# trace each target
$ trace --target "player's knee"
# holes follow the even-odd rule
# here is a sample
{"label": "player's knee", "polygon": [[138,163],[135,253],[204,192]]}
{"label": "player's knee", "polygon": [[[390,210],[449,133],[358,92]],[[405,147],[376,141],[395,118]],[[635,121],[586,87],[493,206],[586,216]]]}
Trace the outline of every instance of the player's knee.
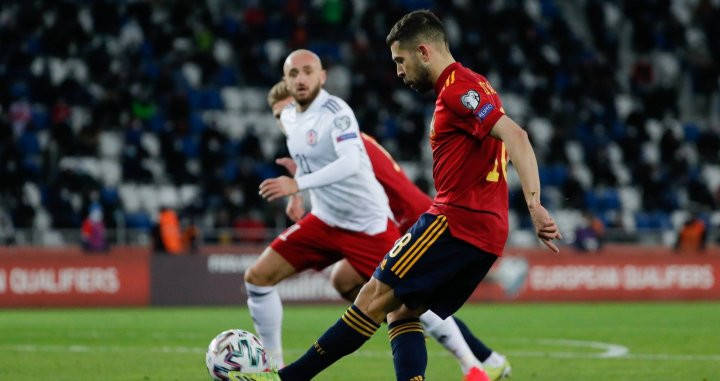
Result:
{"label": "player's knee", "polygon": [[427,311],[427,308],[408,309],[405,305],[401,305],[400,307],[392,311],[387,314],[387,319],[390,324],[395,321],[402,320],[412,318],[419,318],[423,313]]}
{"label": "player's knee", "polygon": [[266,271],[259,266],[253,265],[244,272],[244,278],[245,282],[258,286],[271,286],[276,285],[277,281],[271,272]]}
{"label": "player's knee", "polygon": [[369,317],[376,321],[383,321],[386,317],[388,313],[399,307],[403,303],[394,296],[393,288],[385,284],[372,277],[362,288],[358,296],[355,301],[356,306]]}
{"label": "player's knee", "polygon": [[360,290],[364,283],[361,279],[359,282],[355,279],[349,279],[348,277],[344,277],[337,273],[333,273],[330,280],[332,285],[335,289],[343,298],[347,300],[352,301],[356,298]]}

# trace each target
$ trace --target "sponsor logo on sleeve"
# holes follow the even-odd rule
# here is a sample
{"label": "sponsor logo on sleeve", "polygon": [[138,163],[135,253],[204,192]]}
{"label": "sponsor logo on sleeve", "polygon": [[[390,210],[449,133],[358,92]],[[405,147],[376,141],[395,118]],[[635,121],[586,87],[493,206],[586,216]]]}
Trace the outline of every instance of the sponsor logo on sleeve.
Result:
{"label": "sponsor logo on sleeve", "polygon": [[341,116],[339,116],[335,118],[334,118],[333,122],[334,126],[342,131],[346,130],[347,129],[351,126],[351,121],[349,116],[345,115]]}
{"label": "sponsor logo on sleeve", "polygon": [[475,117],[476,116],[478,120],[483,121],[494,108],[493,104],[487,103],[481,107],[479,111],[475,113]]}
{"label": "sponsor logo on sleeve", "polygon": [[337,136],[336,141],[338,143],[345,140],[357,138],[359,136],[354,132],[350,132],[348,133],[347,133]]}
{"label": "sponsor logo on sleeve", "polygon": [[473,112],[478,106],[480,101],[480,97],[479,93],[471,89],[461,97],[461,101],[462,105]]}

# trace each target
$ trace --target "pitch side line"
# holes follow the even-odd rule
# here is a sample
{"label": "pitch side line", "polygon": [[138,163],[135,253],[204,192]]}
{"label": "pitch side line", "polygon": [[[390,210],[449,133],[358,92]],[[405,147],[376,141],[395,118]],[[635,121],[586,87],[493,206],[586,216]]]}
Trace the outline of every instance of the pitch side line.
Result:
{"label": "pitch side line", "polygon": [[[523,340],[523,342],[551,345],[560,345],[577,348],[590,348],[604,350],[598,353],[543,351],[504,351],[508,356],[515,357],[535,358],[539,357],[560,358],[608,359],[631,360],[664,361],[720,361],[720,354],[689,355],[677,354],[650,354],[630,353],[628,348],[617,344],[588,341],[557,339]],[[0,351],[33,352],[65,352],[76,353],[99,352],[146,352],[176,354],[202,354],[206,352],[206,348],[177,346],[148,347],[144,346],[105,346],[83,345],[0,345]],[[384,358],[391,357],[390,351],[361,350],[351,355],[354,356],[376,358]],[[445,351],[429,351],[428,354],[433,356],[450,357],[449,353]],[[285,352],[292,355],[300,355],[306,351],[299,349],[290,349]]]}

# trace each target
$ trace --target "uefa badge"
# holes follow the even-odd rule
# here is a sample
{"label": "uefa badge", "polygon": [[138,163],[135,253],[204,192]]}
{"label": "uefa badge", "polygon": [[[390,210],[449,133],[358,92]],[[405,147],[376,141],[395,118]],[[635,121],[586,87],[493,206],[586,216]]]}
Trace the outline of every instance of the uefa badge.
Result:
{"label": "uefa badge", "polygon": [[314,129],[310,129],[306,134],[306,140],[307,144],[313,146],[316,144],[317,140],[317,133]]}
{"label": "uefa badge", "polygon": [[468,92],[461,96],[461,102],[463,106],[472,111],[474,111],[478,106],[480,102],[480,95],[476,91],[471,89]]}

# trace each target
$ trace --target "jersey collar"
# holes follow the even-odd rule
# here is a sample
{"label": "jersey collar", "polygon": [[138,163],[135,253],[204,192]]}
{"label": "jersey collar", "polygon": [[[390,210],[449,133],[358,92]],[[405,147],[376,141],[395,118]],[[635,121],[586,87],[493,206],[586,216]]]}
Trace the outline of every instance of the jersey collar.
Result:
{"label": "jersey collar", "polygon": [[329,93],[324,89],[321,88],[318,94],[306,111],[301,114],[306,114],[310,112],[313,112],[319,109],[324,104],[325,100],[329,97]]}
{"label": "jersey collar", "polygon": [[435,89],[436,95],[439,95],[440,93],[446,85],[445,81],[446,82],[451,73],[458,69],[462,67],[461,63],[456,61],[446,67],[441,74],[438,79],[435,85]]}

